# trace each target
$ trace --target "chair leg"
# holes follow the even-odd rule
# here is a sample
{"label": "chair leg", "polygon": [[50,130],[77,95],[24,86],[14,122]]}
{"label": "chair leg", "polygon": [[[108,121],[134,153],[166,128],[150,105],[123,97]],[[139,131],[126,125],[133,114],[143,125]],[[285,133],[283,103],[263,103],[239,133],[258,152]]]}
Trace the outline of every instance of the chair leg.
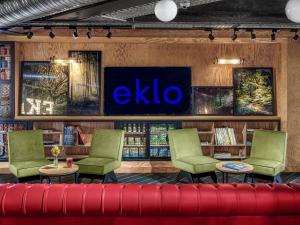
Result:
{"label": "chair leg", "polygon": [[104,183],[108,183],[109,179],[110,180],[115,183],[119,182],[118,181],[116,176],[114,172],[115,171],[112,171],[104,175],[103,182]]}
{"label": "chair leg", "polygon": [[181,170],[177,176],[176,178],[176,182],[180,182],[182,179],[187,178],[189,183],[194,183],[195,180],[194,179],[192,175],[193,174],[187,173],[189,172],[183,171]]}
{"label": "chair leg", "polygon": [[274,183],[282,183],[281,173],[280,175],[280,173],[276,175],[273,180]]}
{"label": "chair leg", "polygon": [[211,175],[210,175],[214,183],[218,183],[218,181],[217,176],[215,172],[211,172]]}
{"label": "chair leg", "polygon": [[245,174],[244,179],[244,183],[247,183],[249,175],[250,174]]}

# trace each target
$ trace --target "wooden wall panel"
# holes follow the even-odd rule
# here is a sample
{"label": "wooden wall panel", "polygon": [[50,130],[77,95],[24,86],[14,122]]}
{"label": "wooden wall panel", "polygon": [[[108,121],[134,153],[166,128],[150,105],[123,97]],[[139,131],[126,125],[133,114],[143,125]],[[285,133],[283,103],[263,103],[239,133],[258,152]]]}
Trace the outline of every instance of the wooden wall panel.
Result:
{"label": "wooden wall panel", "polygon": [[291,40],[288,44],[287,67],[287,101],[287,116],[288,146],[287,161],[288,159],[288,169],[291,171],[300,171],[300,110],[300,91],[299,93],[300,87],[300,42],[292,42]]}

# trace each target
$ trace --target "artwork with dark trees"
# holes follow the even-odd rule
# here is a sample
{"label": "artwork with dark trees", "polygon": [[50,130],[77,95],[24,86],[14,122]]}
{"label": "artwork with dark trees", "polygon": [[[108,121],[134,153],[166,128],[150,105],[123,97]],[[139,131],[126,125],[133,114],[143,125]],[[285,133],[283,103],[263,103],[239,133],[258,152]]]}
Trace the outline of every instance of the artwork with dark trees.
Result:
{"label": "artwork with dark trees", "polygon": [[233,90],[232,88],[222,87],[193,87],[194,110],[194,114],[207,115],[229,115],[233,114]]}
{"label": "artwork with dark trees", "polygon": [[274,115],[274,104],[273,81],[273,73],[272,68],[237,68],[233,70],[235,105],[235,115]]}
{"label": "artwork with dark trees", "polygon": [[85,54],[84,53],[77,55],[76,61],[71,60],[63,63],[37,62],[22,62],[21,87],[21,106],[20,111],[21,115],[75,115],[79,116],[86,115],[100,115],[100,107],[99,72],[98,65],[99,59],[97,54]]}
{"label": "artwork with dark trees", "polygon": [[69,92],[69,114],[94,115],[100,115],[100,70],[101,52],[95,51],[69,51],[69,57],[76,63],[70,63],[70,69]]}

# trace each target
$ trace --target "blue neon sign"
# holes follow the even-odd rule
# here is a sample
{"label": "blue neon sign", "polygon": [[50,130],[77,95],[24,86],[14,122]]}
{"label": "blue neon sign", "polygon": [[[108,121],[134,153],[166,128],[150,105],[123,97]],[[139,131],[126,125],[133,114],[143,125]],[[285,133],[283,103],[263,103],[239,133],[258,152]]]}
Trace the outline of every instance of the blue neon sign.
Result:
{"label": "blue neon sign", "polygon": [[[167,87],[163,90],[159,90],[159,80],[154,78],[153,82],[153,86],[142,86],[140,79],[135,79],[135,90],[133,91],[129,88],[123,85],[116,87],[113,93],[113,98],[116,103],[121,105],[125,105],[133,101],[134,101],[136,105],[144,104],[149,105],[155,103],[154,104],[158,105],[162,104],[162,101],[170,105],[176,105],[180,103],[183,99],[183,95],[182,91],[178,86],[172,85]],[[153,96],[153,103],[151,101],[147,96],[152,90]],[[159,93],[163,93],[162,96],[159,96]],[[172,95],[172,98],[169,96]]]}

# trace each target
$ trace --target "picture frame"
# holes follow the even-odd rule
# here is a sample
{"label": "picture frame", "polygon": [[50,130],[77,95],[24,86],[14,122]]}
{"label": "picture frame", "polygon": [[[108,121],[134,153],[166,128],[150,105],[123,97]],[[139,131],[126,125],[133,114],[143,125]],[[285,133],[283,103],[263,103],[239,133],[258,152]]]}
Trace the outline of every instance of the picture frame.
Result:
{"label": "picture frame", "polygon": [[41,117],[60,117],[64,116],[73,117],[97,116],[101,114],[100,110],[101,102],[100,100],[101,96],[101,79],[100,75],[101,67],[101,52],[92,52],[94,58],[92,63],[88,60],[90,60],[89,56],[90,52],[80,51],[76,51],[76,53],[87,56],[80,61],[68,60],[60,62],[40,61],[25,61],[21,62],[21,72],[19,80],[19,90],[18,113],[20,116]]}
{"label": "picture frame", "polygon": [[233,75],[234,97],[234,115],[261,116],[272,116],[276,114],[275,84],[273,73],[273,68],[267,67],[250,67],[246,68],[233,68]]}
{"label": "picture frame", "polygon": [[229,115],[233,115],[233,100],[234,102],[233,93],[233,87],[219,87],[213,86],[209,87],[205,86],[194,86],[192,89],[192,111],[194,115],[218,115],[222,116]]}

